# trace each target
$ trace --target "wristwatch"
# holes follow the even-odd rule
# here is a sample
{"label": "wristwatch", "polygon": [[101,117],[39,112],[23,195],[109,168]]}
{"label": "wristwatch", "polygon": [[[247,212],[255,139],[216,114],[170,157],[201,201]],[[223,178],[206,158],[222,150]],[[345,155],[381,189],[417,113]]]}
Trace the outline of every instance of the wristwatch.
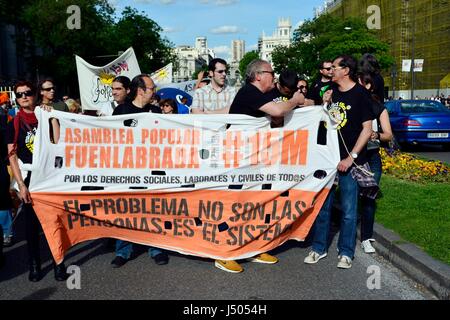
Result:
{"label": "wristwatch", "polygon": [[355,159],[358,157],[358,154],[353,152],[352,151],[351,156],[354,160]]}

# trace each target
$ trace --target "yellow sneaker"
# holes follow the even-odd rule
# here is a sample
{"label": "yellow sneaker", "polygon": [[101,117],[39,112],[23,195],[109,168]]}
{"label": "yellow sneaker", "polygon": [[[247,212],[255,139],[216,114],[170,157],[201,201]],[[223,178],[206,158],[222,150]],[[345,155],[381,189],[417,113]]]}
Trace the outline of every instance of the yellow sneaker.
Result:
{"label": "yellow sneaker", "polygon": [[278,262],[280,260],[274,256],[270,255],[266,253],[263,253],[249,259],[252,262],[267,264],[274,264]]}
{"label": "yellow sneaker", "polygon": [[236,261],[232,260],[215,260],[215,267],[216,267],[227,272],[235,273],[239,273],[243,271],[244,270]]}

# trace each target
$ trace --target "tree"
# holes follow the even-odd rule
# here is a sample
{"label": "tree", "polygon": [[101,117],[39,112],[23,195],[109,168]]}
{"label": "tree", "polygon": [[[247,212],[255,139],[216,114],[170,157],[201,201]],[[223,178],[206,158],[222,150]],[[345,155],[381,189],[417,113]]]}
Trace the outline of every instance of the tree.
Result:
{"label": "tree", "polygon": [[142,72],[149,73],[153,72],[171,62],[175,62],[175,57],[170,48],[174,46],[168,40],[160,36],[162,29],[156,22],[149,18],[143,13],[139,14],[137,10],[127,6],[122,13],[121,19],[117,22],[113,28],[112,35],[115,43],[118,48],[127,48],[132,46],[135,52]]}
{"label": "tree", "polygon": [[245,76],[247,67],[250,62],[256,59],[259,59],[259,55],[258,51],[254,50],[246,53],[240,61],[239,64],[239,70],[242,77],[245,81]]}
{"label": "tree", "polygon": [[52,76],[58,85],[65,87],[70,86],[77,90],[77,81],[75,59],[74,54],[78,55],[88,60],[92,63],[96,61],[93,57],[111,52],[110,29],[113,24],[113,10],[106,0],[83,0],[77,1],[77,5],[80,9],[80,15],[81,29],[69,29],[67,22],[71,14],[66,9],[74,3],[70,0],[42,0],[40,1],[32,1],[24,7],[22,18],[24,22],[22,43],[23,49],[27,48],[26,56],[30,57],[33,66],[37,69],[41,75]]}
{"label": "tree", "polygon": [[[71,0],[42,0],[38,1],[24,0],[17,0],[18,9],[11,10],[19,14],[4,21],[15,25],[19,31],[16,40],[19,54],[30,59],[28,70],[39,70],[39,75],[52,76],[57,84],[66,88],[71,87],[73,92],[77,92],[78,88],[76,68],[74,55],[78,55],[93,65],[103,65],[110,62],[119,52],[133,46],[142,71],[150,73],[175,60],[171,50],[172,43],[159,35],[162,30],[158,24],[151,19],[131,8],[126,7],[120,17],[115,16],[115,10],[109,5],[107,0],[76,0],[76,5],[80,10],[80,28],[69,28],[69,21],[72,15],[68,9],[75,2]],[[6,13],[4,9],[0,9],[0,17],[4,17]]]}
{"label": "tree", "polygon": [[365,23],[361,18],[351,17],[344,19],[327,14],[306,22],[297,29],[294,33],[293,44],[289,47],[276,47],[272,55],[275,71],[279,72],[286,67],[294,70],[308,77],[312,77],[317,74],[320,61],[327,59],[332,59],[341,54],[348,54],[354,56],[357,60],[365,53],[372,53],[377,57],[383,69],[387,68],[394,63],[393,57],[388,54],[389,45],[379,40],[376,36],[376,31],[368,30]]}

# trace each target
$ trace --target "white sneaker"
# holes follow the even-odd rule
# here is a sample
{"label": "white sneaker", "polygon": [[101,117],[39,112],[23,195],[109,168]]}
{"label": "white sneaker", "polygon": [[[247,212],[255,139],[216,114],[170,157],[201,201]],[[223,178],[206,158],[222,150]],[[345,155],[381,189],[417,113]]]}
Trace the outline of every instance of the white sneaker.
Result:
{"label": "white sneaker", "polygon": [[339,261],[337,265],[338,268],[347,269],[351,268],[352,266],[352,258],[351,260],[348,256],[342,255],[343,256],[338,256]]}
{"label": "white sneaker", "polygon": [[309,264],[313,264],[317,263],[320,259],[325,258],[327,255],[326,251],[325,253],[321,255],[318,253],[314,251],[310,251],[307,257],[304,259],[304,263]]}
{"label": "white sneaker", "polygon": [[376,251],[373,247],[371,243],[370,239],[369,239],[361,242],[361,247],[364,251],[364,252],[369,254],[370,253],[375,253]]}

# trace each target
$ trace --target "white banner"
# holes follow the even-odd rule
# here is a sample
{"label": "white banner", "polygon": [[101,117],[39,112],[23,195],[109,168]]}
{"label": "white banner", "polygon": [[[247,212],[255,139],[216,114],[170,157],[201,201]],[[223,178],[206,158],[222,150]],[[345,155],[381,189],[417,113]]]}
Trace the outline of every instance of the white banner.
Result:
{"label": "white banner", "polygon": [[110,63],[101,67],[93,66],[80,57],[76,55],[76,62],[82,109],[85,110],[95,110],[99,111],[105,104],[109,104],[113,101],[111,84],[113,79],[118,76],[126,76],[131,79],[141,73],[134,51],[131,47],[119,57]]}
{"label": "white banner", "polygon": [[169,64],[151,74],[151,77],[154,82],[156,86],[159,86],[172,83],[172,63],[169,63]]}
{"label": "white banner", "polygon": [[195,89],[194,91],[195,85],[197,80],[191,80],[189,81],[182,82],[176,83],[172,83],[164,84],[159,86],[159,89],[164,88],[175,88],[183,91],[193,96]]}
{"label": "white banner", "polygon": [[[304,241],[333,183],[339,158],[338,139],[327,114],[320,106],[300,108],[286,117],[284,128],[271,129],[269,119],[238,115],[168,115],[144,113],[96,118],[57,111],[36,111],[39,123],[35,140],[30,188],[34,208],[44,231],[55,261],[60,264],[70,246],[88,240],[109,237],[157,247],[185,254],[226,260],[245,259],[273,249],[290,239]],[[50,142],[49,120],[52,116],[60,121],[60,136],[57,145]],[[320,121],[327,121],[326,143],[317,144]]]}
{"label": "white banner", "polygon": [[[228,189],[230,184],[243,184],[246,190],[261,188],[261,184],[272,184],[272,190],[287,190],[293,188],[312,191],[319,191],[333,180],[339,158],[336,130],[327,130],[327,145],[317,145],[317,134],[320,121],[329,119],[321,107],[300,108],[285,118],[285,127],[271,130],[268,119],[230,114],[225,118],[221,115],[166,115],[150,113],[93,118],[88,116],[58,112],[37,112],[39,123],[38,133],[35,140],[30,191],[34,192],[43,191],[65,192],[80,191],[82,187],[90,186],[101,187],[106,191],[130,192],[129,187],[144,187],[148,190],[187,191],[182,185],[195,184],[196,188]],[[59,144],[50,143],[48,122],[49,117],[57,118],[61,126]],[[223,180],[198,182],[204,177],[223,176]],[[153,171],[163,171],[164,175],[156,180],[152,177]],[[127,177],[126,183],[114,181],[115,176]]]}

